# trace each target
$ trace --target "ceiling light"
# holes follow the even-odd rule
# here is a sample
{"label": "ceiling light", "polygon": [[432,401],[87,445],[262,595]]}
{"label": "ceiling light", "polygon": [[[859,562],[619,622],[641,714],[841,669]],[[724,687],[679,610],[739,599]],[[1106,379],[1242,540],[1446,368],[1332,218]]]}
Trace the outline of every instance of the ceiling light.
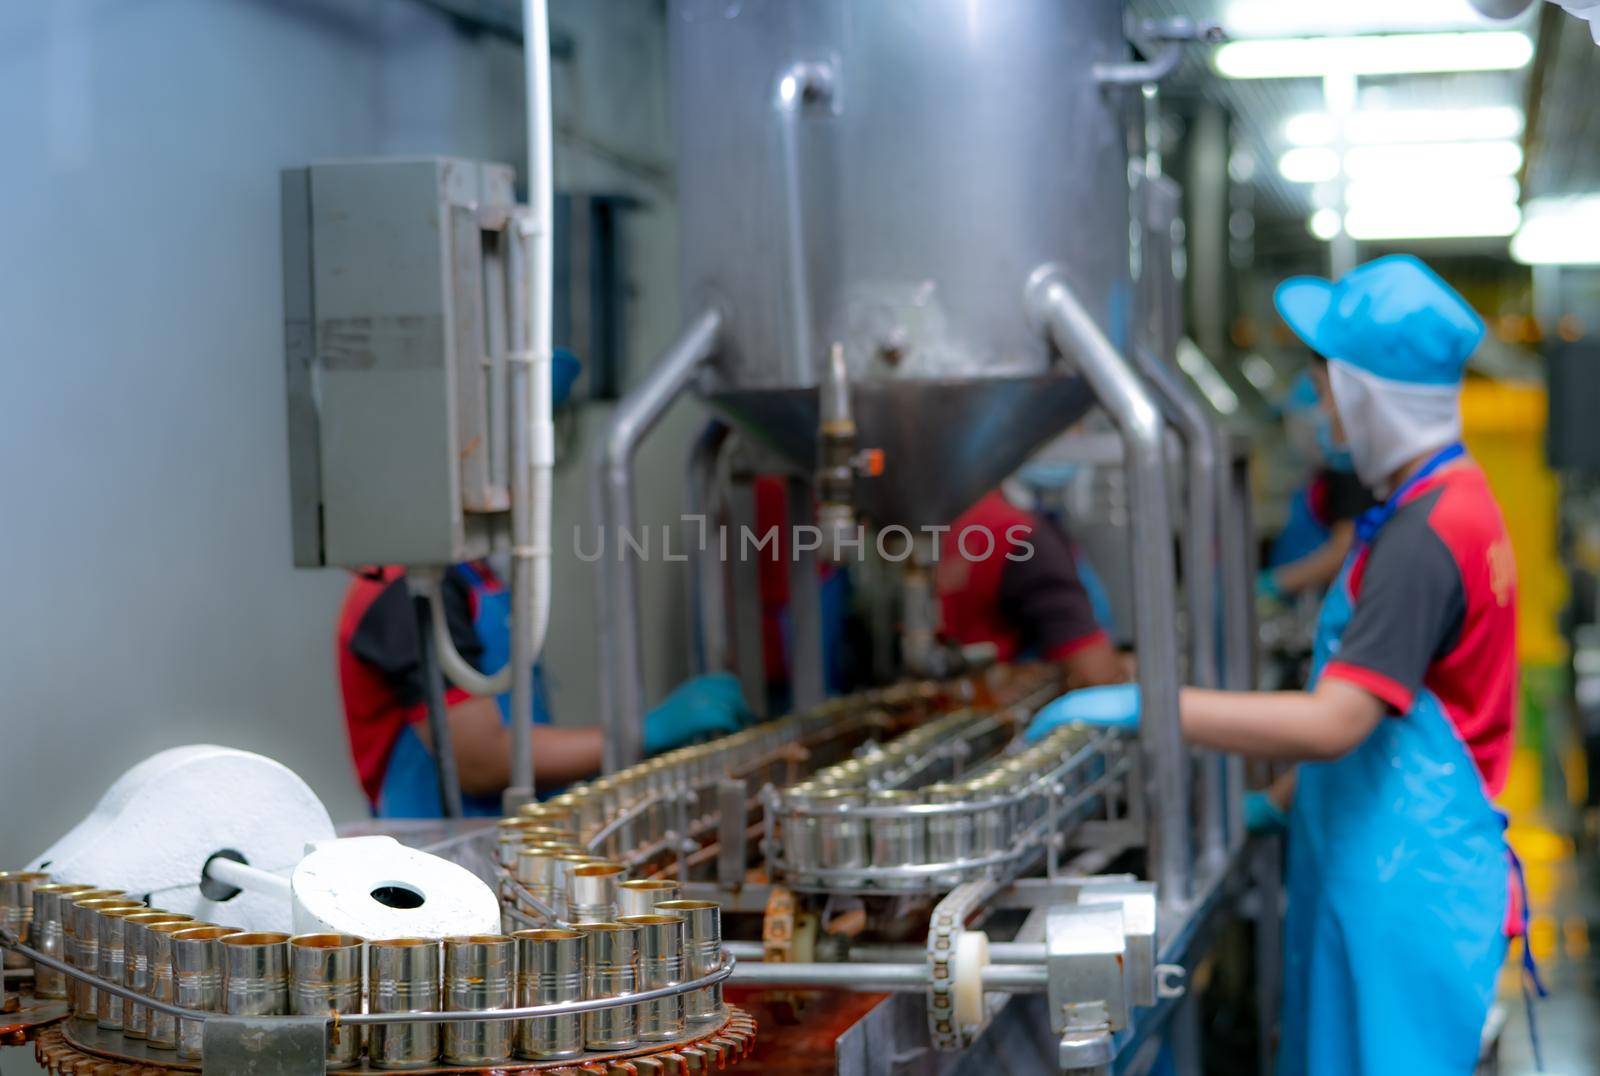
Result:
{"label": "ceiling light", "polygon": [[1308,224],[1309,230],[1317,239],[1325,241],[1333,239],[1340,231],[1342,227],[1341,213],[1327,207],[1314,212],[1309,219]]}
{"label": "ceiling light", "polygon": [[1334,179],[1339,173],[1339,157],[1333,150],[1320,147],[1301,147],[1286,151],[1278,161],[1279,172],[1289,181],[1300,183],[1318,183]]}
{"label": "ceiling light", "polygon": [[1523,223],[1511,243],[1511,256],[1522,264],[1600,265],[1600,194],[1537,198],[1529,202]]}
{"label": "ceiling light", "polygon": [[1366,179],[1347,183],[1344,195],[1346,204],[1350,206],[1390,203],[1412,205],[1438,202],[1442,199],[1477,204],[1516,204],[1520,191],[1517,180],[1509,176],[1480,176],[1464,177],[1442,185],[1432,176],[1411,177],[1397,176],[1389,179]]}
{"label": "ceiling light", "polygon": [[[1517,138],[1523,131],[1523,113],[1516,106],[1487,106],[1467,108],[1413,109],[1363,109],[1345,117],[1343,130],[1345,141],[1351,144],[1376,144],[1505,139]],[[1325,112],[1309,112],[1294,115],[1285,123],[1284,136],[1290,144],[1299,146],[1326,145],[1333,141],[1339,130],[1335,117]]]}
{"label": "ceiling light", "polygon": [[1285,0],[1235,0],[1225,8],[1221,22],[1231,38],[1321,36],[1431,30],[1461,30],[1492,27],[1496,24],[1476,12],[1468,0],[1407,0],[1401,4],[1390,0],[1342,0],[1338,3],[1292,3]]}
{"label": "ceiling light", "polygon": [[1446,200],[1431,204],[1376,203],[1351,207],[1345,215],[1344,226],[1350,236],[1360,241],[1409,239],[1494,238],[1509,236],[1517,230],[1522,215],[1514,202],[1478,204]]}
{"label": "ceiling light", "polygon": [[1534,45],[1528,36],[1515,30],[1471,33],[1409,34],[1363,37],[1291,38],[1234,41],[1217,48],[1212,61],[1221,76],[1239,79],[1287,78],[1320,78],[1329,74],[1377,75],[1520,69],[1530,63]]}
{"label": "ceiling light", "polygon": [[1523,157],[1520,145],[1511,141],[1457,142],[1426,144],[1405,144],[1353,147],[1345,153],[1343,164],[1345,174],[1353,180],[1404,180],[1415,183],[1429,176],[1442,185],[1454,182],[1464,177],[1501,176],[1514,175],[1521,166]]}

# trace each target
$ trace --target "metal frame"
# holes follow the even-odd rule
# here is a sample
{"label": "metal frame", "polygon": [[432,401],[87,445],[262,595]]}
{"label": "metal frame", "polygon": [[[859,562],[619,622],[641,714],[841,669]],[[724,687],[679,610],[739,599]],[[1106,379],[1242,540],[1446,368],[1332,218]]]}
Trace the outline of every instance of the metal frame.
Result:
{"label": "metal frame", "polygon": [[638,617],[638,565],[620,549],[621,534],[632,532],[634,517],[632,462],[639,447],[677,397],[691,385],[700,366],[714,355],[725,316],[712,306],[700,312],[658,360],[646,378],[617,405],[601,452],[597,454],[593,479],[594,514],[606,546],[597,571],[599,714],[604,736],[604,768],[609,774],[643,758],[643,716],[645,711],[642,632]]}

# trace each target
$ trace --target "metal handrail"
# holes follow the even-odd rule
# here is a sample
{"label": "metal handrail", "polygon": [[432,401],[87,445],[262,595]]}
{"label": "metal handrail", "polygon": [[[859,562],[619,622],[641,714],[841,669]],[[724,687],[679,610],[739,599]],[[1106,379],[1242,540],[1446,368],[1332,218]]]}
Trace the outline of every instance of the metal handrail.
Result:
{"label": "metal handrail", "polygon": [[[529,1019],[570,1015],[629,1006],[689,993],[722,983],[732,974],[737,962],[732,954],[723,949],[721,962],[715,971],[696,979],[615,997],[504,1009],[337,1014],[338,1023],[349,1026],[400,1023],[450,1023]],[[229,1018],[229,1013],[190,1009],[156,999],[52,957],[24,943],[11,931],[0,927],[0,947],[19,953],[36,963],[89,984],[97,990],[134,1001],[152,1010],[181,1019],[200,1021]],[[329,1020],[336,1016],[330,1010]]]}

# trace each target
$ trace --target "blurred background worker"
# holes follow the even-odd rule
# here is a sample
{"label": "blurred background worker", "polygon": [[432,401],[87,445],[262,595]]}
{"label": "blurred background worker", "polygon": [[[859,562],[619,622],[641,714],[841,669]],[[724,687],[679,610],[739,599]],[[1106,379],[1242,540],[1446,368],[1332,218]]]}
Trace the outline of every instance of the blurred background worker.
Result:
{"label": "blurred background worker", "polygon": [[[1283,283],[1274,297],[1285,322],[1326,361],[1334,435],[1350,449],[1357,475],[1386,498],[1358,523],[1355,547],[1322,607],[1313,684],[1305,692],[1182,691],[1179,714],[1185,738],[1203,747],[1301,763],[1292,809],[1284,1006],[1278,1073],[1473,1072],[1508,935],[1526,930],[1525,895],[1503,834],[1506,819],[1490,802],[1507,781],[1518,685],[1515,566],[1504,520],[1483,473],[1462,448],[1459,391],[1466,361],[1483,333],[1482,322],[1463,299],[1416,258],[1397,254],[1360,266],[1336,283],[1302,276]],[[1138,688],[1130,685],[1069,693],[1041,711],[1029,733],[1036,736],[1069,719],[1131,727],[1139,718]]]}
{"label": "blurred background worker", "polygon": [[[379,817],[437,817],[442,814],[436,765],[430,742],[423,668],[411,596],[403,569],[381,568],[353,576],[341,610],[337,636],[338,674],[353,761],[373,810]],[[500,793],[510,784],[510,696],[477,697],[451,684],[445,693],[446,715],[467,815],[500,815]],[[454,566],[444,574],[441,592],[452,641],[458,653],[481,672],[494,673],[510,658],[510,592],[487,561]],[[725,673],[697,677],[683,684],[645,717],[644,748],[654,755],[708,736],[737,732],[749,715],[737,678]],[[600,728],[551,726],[541,667],[535,666],[531,744],[542,791],[597,774],[602,762],[603,738]]]}
{"label": "blurred background worker", "polygon": [[1065,531],[1052,521],[1015,504],[1003,490],[992,490],[958,518],[943,537],[936,576],[945,634],[958,645],[993,644],[1000,662],[1031,658],[1062,664],[1070,685],[1082,687],[1122,682],[1128,677],[1081,573],[1074,546]]}
{"label": "blurred background worker", "polygon": [[1327,376],[1316,364],[1295,380],[1282,409],[1291,444],[1312,464],[1307,481],[1290,498],[1286,523],[1268,551],[1267,564],[1258,578],[1258,594],[1282,602],[1305,593],[1318,595],[1335,579],[1352,545],[1357,517],[1376,504],[1371,493],[1356,475],[1348,448],[1336,443],[1327,409],[1320,402],[1327,392],[1319,393],[1318,379]]}

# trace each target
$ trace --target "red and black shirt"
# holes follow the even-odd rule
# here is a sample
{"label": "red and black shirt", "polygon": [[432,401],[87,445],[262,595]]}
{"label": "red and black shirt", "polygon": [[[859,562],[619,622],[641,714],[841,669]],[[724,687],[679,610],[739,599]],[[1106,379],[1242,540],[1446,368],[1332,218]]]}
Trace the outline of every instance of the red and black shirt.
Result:
{"label": "red and black shirt", "polygon": [[1476,763],[1487,794],[1495,797],[1505,785],[1512,751],[1518,677],[1516,650],[1516,577],[1510,540],[1498,505],[1480,468],[1466,459],[1445,467],[1416,486],[1367,548],[1359,550],[1349,573],[1354,610],[1338,649],[1322,674],[1358,685],[1402,715],[1410,710],[1417,693],[1426,687],[1437,698]]}
{"label": "red and black shirt", "polygon": [[1003,662],[1029,652],[1046,660],[1059,661],[1079,649],[1108,638],[1096,620],[1090,599],[1079,576],[1071,543],[1063,531],[1050,522],[1011,504],[998,490],[985,496],[956,520],[942,542],[936,574],[945,634],[959,644],[994,643]]}

